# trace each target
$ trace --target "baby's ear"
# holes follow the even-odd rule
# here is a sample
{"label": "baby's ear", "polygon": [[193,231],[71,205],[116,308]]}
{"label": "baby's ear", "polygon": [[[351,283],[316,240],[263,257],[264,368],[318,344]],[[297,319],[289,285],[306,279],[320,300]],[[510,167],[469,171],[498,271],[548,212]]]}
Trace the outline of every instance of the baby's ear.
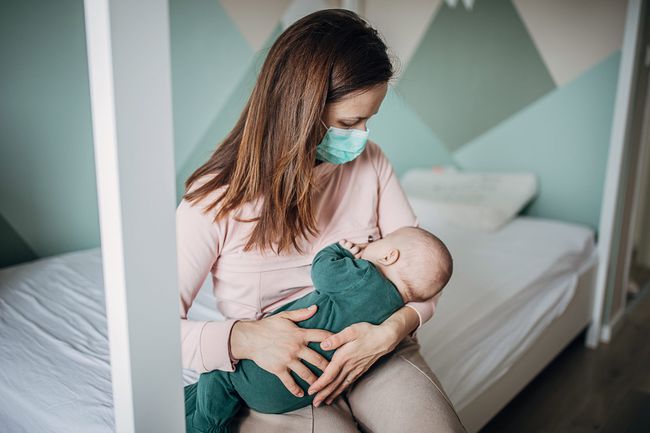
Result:
{"label": "baby's ear", "polygon": [[400,253],[399,249],[394,248],[390,250],[388,254],[380,259],[380,262],[385,265],[390,265],[394,263],[399,259]]}

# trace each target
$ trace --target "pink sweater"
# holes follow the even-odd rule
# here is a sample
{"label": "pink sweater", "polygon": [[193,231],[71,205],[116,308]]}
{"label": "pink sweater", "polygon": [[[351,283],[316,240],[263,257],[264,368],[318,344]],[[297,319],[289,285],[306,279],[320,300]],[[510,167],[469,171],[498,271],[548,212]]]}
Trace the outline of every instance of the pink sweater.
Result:
{"label": "pink sweater", "polygon": [[[243,248],[254,223],[236,222],[235,217],[249,218],[256,215],[261,201],[246,204],[217,223],[212,222],[217,209],[203,215],[200,208],[217,197],[221,191],[215,191],[193,207],[183,198],[176,211],[182,352],[182,366],[201,372],[216,370],[234,371],[237,361],[230,353],[230,335],[232,327],[237,320],[260,319],[276,308],[308,293],[314,289],[310,276],[311,260],[320,249],[343,238],[359,243],[367,242],[369,235],[376,239],[402,226],[418,226],[418,220],[411,208],[389,162],[378,145],[369,140],[363,153],[352,162],[340,165],[325,162],[315,167],[316,177],[322,186],[316,196],[319,233],[310,243],[302,242],[304,254],[293,253],[289,255],[261,254],[255,250],[244,252]],[[216,306],[226,319],[222,321],[195,321],[187,319],[187,313],[209,271],[212,275],[213,289],[217,302]],[[407,306],[413,308],[419,316],[419,324],[415,331],[432,317],[439,295],[424,302],[407,302]],[[192,190],[207,180],[206,176],[193,184]]]}

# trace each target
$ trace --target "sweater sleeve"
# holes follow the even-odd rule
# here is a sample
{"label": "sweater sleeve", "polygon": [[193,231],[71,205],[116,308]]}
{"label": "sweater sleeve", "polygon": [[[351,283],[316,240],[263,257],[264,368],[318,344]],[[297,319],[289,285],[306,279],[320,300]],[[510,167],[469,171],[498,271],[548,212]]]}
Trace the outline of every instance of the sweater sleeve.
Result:
{"label": "sweater sleeve", "polygon": [[230,350],[230,334],[237,319],[227,319],[223,321],[189,320],[187,314],[204,281],[218,257],[223,238],[219,226],[212,221],[212,213],[204,214],[200,203],[192,205],[183,198],[177,208],[176,213],[178,280],[180,296],[181,339],[182,361],[183,367],[202,373],[214,370],[233,371],[238,360],[233,359]]}
{"label": "sweater sleeve", "polygon": [[337,242],[330,245],[322,249],[317,253],[312,262],[311,277],[315,288],[318,292],[333,295],[344,293],[355,288],[349,282],[360,282],[368,270],[368,263],[364,260],[355,258],[353,254]]}
{"label": "sweater sleeve", "polygon": [[[371,152],[371,159],[377,173],[379,185],[378,211],[378,225],[382,236],[404,226],[410,226],[419,227],[419,221],[410,204],[389,161],[379,146],[375,143],[369,140],[368,145]],[[409,335],[414,336],[417,330],[432,317],[441,292],[424,301],[417,302],[413,301],[408,302],[404,305],[415,310],[419,318],[419,326]]]}

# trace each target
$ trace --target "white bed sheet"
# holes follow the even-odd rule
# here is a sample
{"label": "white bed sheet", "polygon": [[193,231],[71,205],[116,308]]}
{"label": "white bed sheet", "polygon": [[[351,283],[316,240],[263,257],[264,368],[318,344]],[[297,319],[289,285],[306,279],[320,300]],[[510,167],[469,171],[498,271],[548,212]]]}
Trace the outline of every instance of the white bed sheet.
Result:
{"label": "white bed sheet", "polygon": [[434,316],[417,333],[422,355],[442,382],[456,408],[460,410],[501,377],[530,346],[549,324],[564,311],[574,295],[578,277],[598,260],[593,231],[586,226],[526,216],[519,216],[501,229],[493,232],[471,231],[449,225],[435,215],[426,200],[408,197],[422,226],[435,234],[446,243],[454,258],[454,272],[439,302]]}
{"label": "white bed sheet", "polygon": [[[93,248],[38,260],[0,270],[0,432],[17,433],[64,433],[77,432],[112,433],[114,429],[111,376],[104,300],[100,248]],[[184,384],[195,382],[198,374],[191,370],[183,370]]]}
{"label": "white bed sheet", "polygon": [[[454,402],[461,406],[499,377],[544,327],[561,312],[571,298],[580,266],[586,267],[593,249],[593,235],[588,229],[573,225],[521,217],[497,232],[472,234],[443,225],[426,212],[426,203],[411,199],[422,226],[433,231],[448,244],[454,257],[454,274],[433,318],[418,333],[423,355],[444,384]],[[15,433],[89,431],[100,433],[114,431],[109,359],[102,276],[100,248],[94,248],[43,259],[0,270],[0,424],[2,431]],[[207,280],[188,315],[195,319],[220,319]],[[195,382],[199,374],[184,369],[184,384]]]}

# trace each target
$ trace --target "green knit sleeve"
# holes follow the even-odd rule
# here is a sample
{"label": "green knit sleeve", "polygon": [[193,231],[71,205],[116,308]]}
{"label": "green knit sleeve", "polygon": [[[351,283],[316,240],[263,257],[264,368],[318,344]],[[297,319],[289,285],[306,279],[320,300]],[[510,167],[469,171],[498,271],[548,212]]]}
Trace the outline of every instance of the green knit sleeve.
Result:
{"label": "green knit sleeve", "polygon": [[322,293],[339,293],[350,289],[365,276],[369,268],[370,263],[363,259],[356,259],[352,253],[338,243],[334,243],[319,251],[316,255],[312,263],[311,275],[314,286],[316,290]]}

